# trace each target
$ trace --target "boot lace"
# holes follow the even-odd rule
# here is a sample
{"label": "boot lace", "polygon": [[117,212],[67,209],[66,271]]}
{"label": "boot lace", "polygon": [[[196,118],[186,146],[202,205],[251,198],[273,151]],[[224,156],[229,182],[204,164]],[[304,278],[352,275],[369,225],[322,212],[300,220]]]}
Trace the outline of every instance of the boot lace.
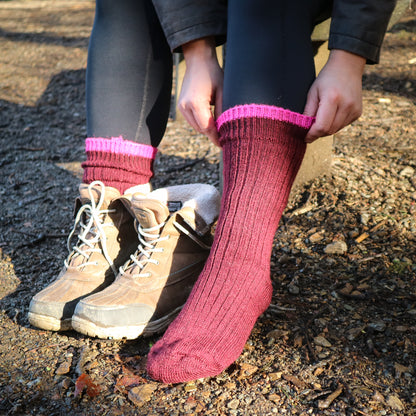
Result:
{"label": "boot lace", "polygon": [[[70,253],[64,263],[67,268],[71,260],[78,256],[84,257],[86,261],[76,267],[83,267],[89,265],[96,265],[96,262],[88,261],[90,257],[93,253],[101,253],[107,261],[115,275],[117,271],[107,250],[105,232],[104,228],[113,225],[110,223],[105,225],[104,220],[107,214],[116,211],[113,209],[101,209],[105,196],[105,185],[99,181],[94,181],[88,187],[88,192],[90,199],[90,204],[84,204],[79,210],[76,216],[74,226],[68,238],[67,243],[68,250]],[[98,186],[101,188],[100,197],[96,204],[92,189]],[[78,226],[81,230],[77,237],[77,242],[71,249],[71,242]],[[97,245],[100,241],[102,249]]]}
{"label": "boot lace", "polygon": [[[120,267],[120,274],[123,275],[129,270],[137,266],[141,272],[135,273],[132,275],[139,278],[152,276],[150,272],[142,273],[141,271],[145,268],[146,264],[151,263],[156,265],[160,264],[158,260],[151,258],[152,253],[165,251],[160,247],[156,247],[157,243],[164,241],[170,238],[169,235],[162,237],[160,236],[160,230],[165,226],[165,222],[150,228],[143,228],[136,220],[135,226],[138,233],[139,241],[140,243],[135,253],[130,256],[130,259],[124,266]],[[158,230],[159,233],[155,234]]]}
{"label": "boot lace", "polygon": [[[160,247],[156,247],[157,243],[164,241],[170,238],[169,234],[161,238],[160,233],[165,224],[165,222],[150,228],[143,228],[136,220],[135,225],[138,235],[140,243],[135,253],[130,256],[130,260],[125,265],[121,266],[119,271],[122,276],[130,270],[131,271],[136,265],[140,271],[139,273],[132,273],[133,277],[142,278],[147,278],[151,276],[150,272],[143,273],[142,271],[148,263],[158,265],[159,261],[151,257],[152,253],[161,252],[165,250]],[[198,239],[176,221],[172,222],[179,231],[185,234],[203,248],[209,250],[210,246]],[[159,233],[156,234],[157,230]]]}

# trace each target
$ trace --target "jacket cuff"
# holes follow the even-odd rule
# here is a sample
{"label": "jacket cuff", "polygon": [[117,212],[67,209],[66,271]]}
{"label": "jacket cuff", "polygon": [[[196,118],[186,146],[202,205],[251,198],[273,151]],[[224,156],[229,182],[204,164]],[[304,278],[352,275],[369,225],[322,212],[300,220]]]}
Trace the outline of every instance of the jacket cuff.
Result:
{"label": "jacket cuff", "polygon": [[376,64],[379,62],[380,54],[380,47],[376,45],[370,43],[347,35],[341,34],[331,33],[329,39],[328,45],[328,49],[338,49],[347,51],[363,57],[367,59],[367,64]]}
{"label": "jacket cuff", "polygon": [[181,51],[181,46],[191,41],[210,36],[215,37],[217,45],[221,44],[225,42],[227,27],[227,2],[224,0],[196,0],[192,1],[178,0],[152,0],[157,13],[166,38],[172,51],[177,52]]}
{"label": "jacket cuff", "polygon": [[207,22],[209,23],[198,24],[188,27],[182,29],[171,33],[165,34],[169,45],[172,52],[182,52],[182,45],[195,40],[211,36],[215,37],[216,46],[224,44],[226,40],[226,26],[219,22]]}

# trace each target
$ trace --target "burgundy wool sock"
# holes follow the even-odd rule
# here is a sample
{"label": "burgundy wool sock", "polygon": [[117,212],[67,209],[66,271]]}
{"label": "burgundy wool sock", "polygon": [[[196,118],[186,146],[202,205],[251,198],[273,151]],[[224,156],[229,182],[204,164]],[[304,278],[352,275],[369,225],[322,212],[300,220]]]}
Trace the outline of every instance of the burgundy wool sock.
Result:
{"label": "burgundy wool sock", "polygon": [[272,286],[270,276],[270,259],[273,240],[280,219],[287,202],[290,190],[302,160],[306,146],[303,140],[314,119],[276,107],[260,105],[245,105],[228,109],[218,120],[220,140],[223,150],[224,174],[224,186],[220,215],[210,256],[184,308],[162,337],[152,348],[148,357],[147,369],[150,376],[167,383],[177,383],[217,375],[235,361],[241,353],[257,319],[269,306],[272,294]]}
{"label": "burgundy wool sock", "polygon": [[83,182],[88,184],[96,180],[100,180],[107,186],[113,187],[119,190],[122,195],[126,189],[134,186],[148,183],[153,175],[153,163],[157,152],[157,148],[147,145],[125,140],[121,136],[109,139],[103,138],[86,138],[86,148],[87,160],[81,164],[84,169]]}

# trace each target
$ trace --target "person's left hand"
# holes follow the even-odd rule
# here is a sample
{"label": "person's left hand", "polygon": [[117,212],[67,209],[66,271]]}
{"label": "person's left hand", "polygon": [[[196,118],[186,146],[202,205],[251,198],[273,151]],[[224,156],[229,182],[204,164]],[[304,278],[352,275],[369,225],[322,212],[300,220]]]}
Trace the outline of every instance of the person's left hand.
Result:
{"label": "person's left hand", "polygon": [[[223,83],[223,72],[218,62],[215,47],[215,42],[214,38],[202,38],[183,45],[182,47],[186,63],[186,70],[178,103],[178,107],[181,112],[190,125],[197,131],[207,136],[215,145],[219,146],[219,138],[215,120],[221,112]],[[214,113],[212,115],[211,106],[214,105]]]}
{"label": "person's left hand", "polygon": [[311,127],[307,134],[305,141],[310,143],[321,137],[331,135],[335,133],[359,118],[362,112],[362,76],[366,60],[362,57],[342,50],[332,50],[328,61],[312,85],[308,93],[307,102],[305,106],[304,115],[316,117],[315,123]]}

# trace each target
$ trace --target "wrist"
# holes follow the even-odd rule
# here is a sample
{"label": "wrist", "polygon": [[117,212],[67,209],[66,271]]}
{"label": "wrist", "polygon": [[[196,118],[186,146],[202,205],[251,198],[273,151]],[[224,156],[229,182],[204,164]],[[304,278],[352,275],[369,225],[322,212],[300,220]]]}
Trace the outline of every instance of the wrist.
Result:
{"label": "wrist", "polygon": [[204,61],[217,60],[215,40],[214,37],[205,37],[187,43],[182,45],[182,49],[184,56],[187,65],[191,64],[195,61],[199,62],[202,60]]}
{"label": "wrist", "polygon": [[331,50],[328,62],[332,64],[339,65],[343,67],[348,67],[353,69],[358,72],[362,75],[363,74],[366,62],[366,58],[361,56],[344,50],[338,49]]}

